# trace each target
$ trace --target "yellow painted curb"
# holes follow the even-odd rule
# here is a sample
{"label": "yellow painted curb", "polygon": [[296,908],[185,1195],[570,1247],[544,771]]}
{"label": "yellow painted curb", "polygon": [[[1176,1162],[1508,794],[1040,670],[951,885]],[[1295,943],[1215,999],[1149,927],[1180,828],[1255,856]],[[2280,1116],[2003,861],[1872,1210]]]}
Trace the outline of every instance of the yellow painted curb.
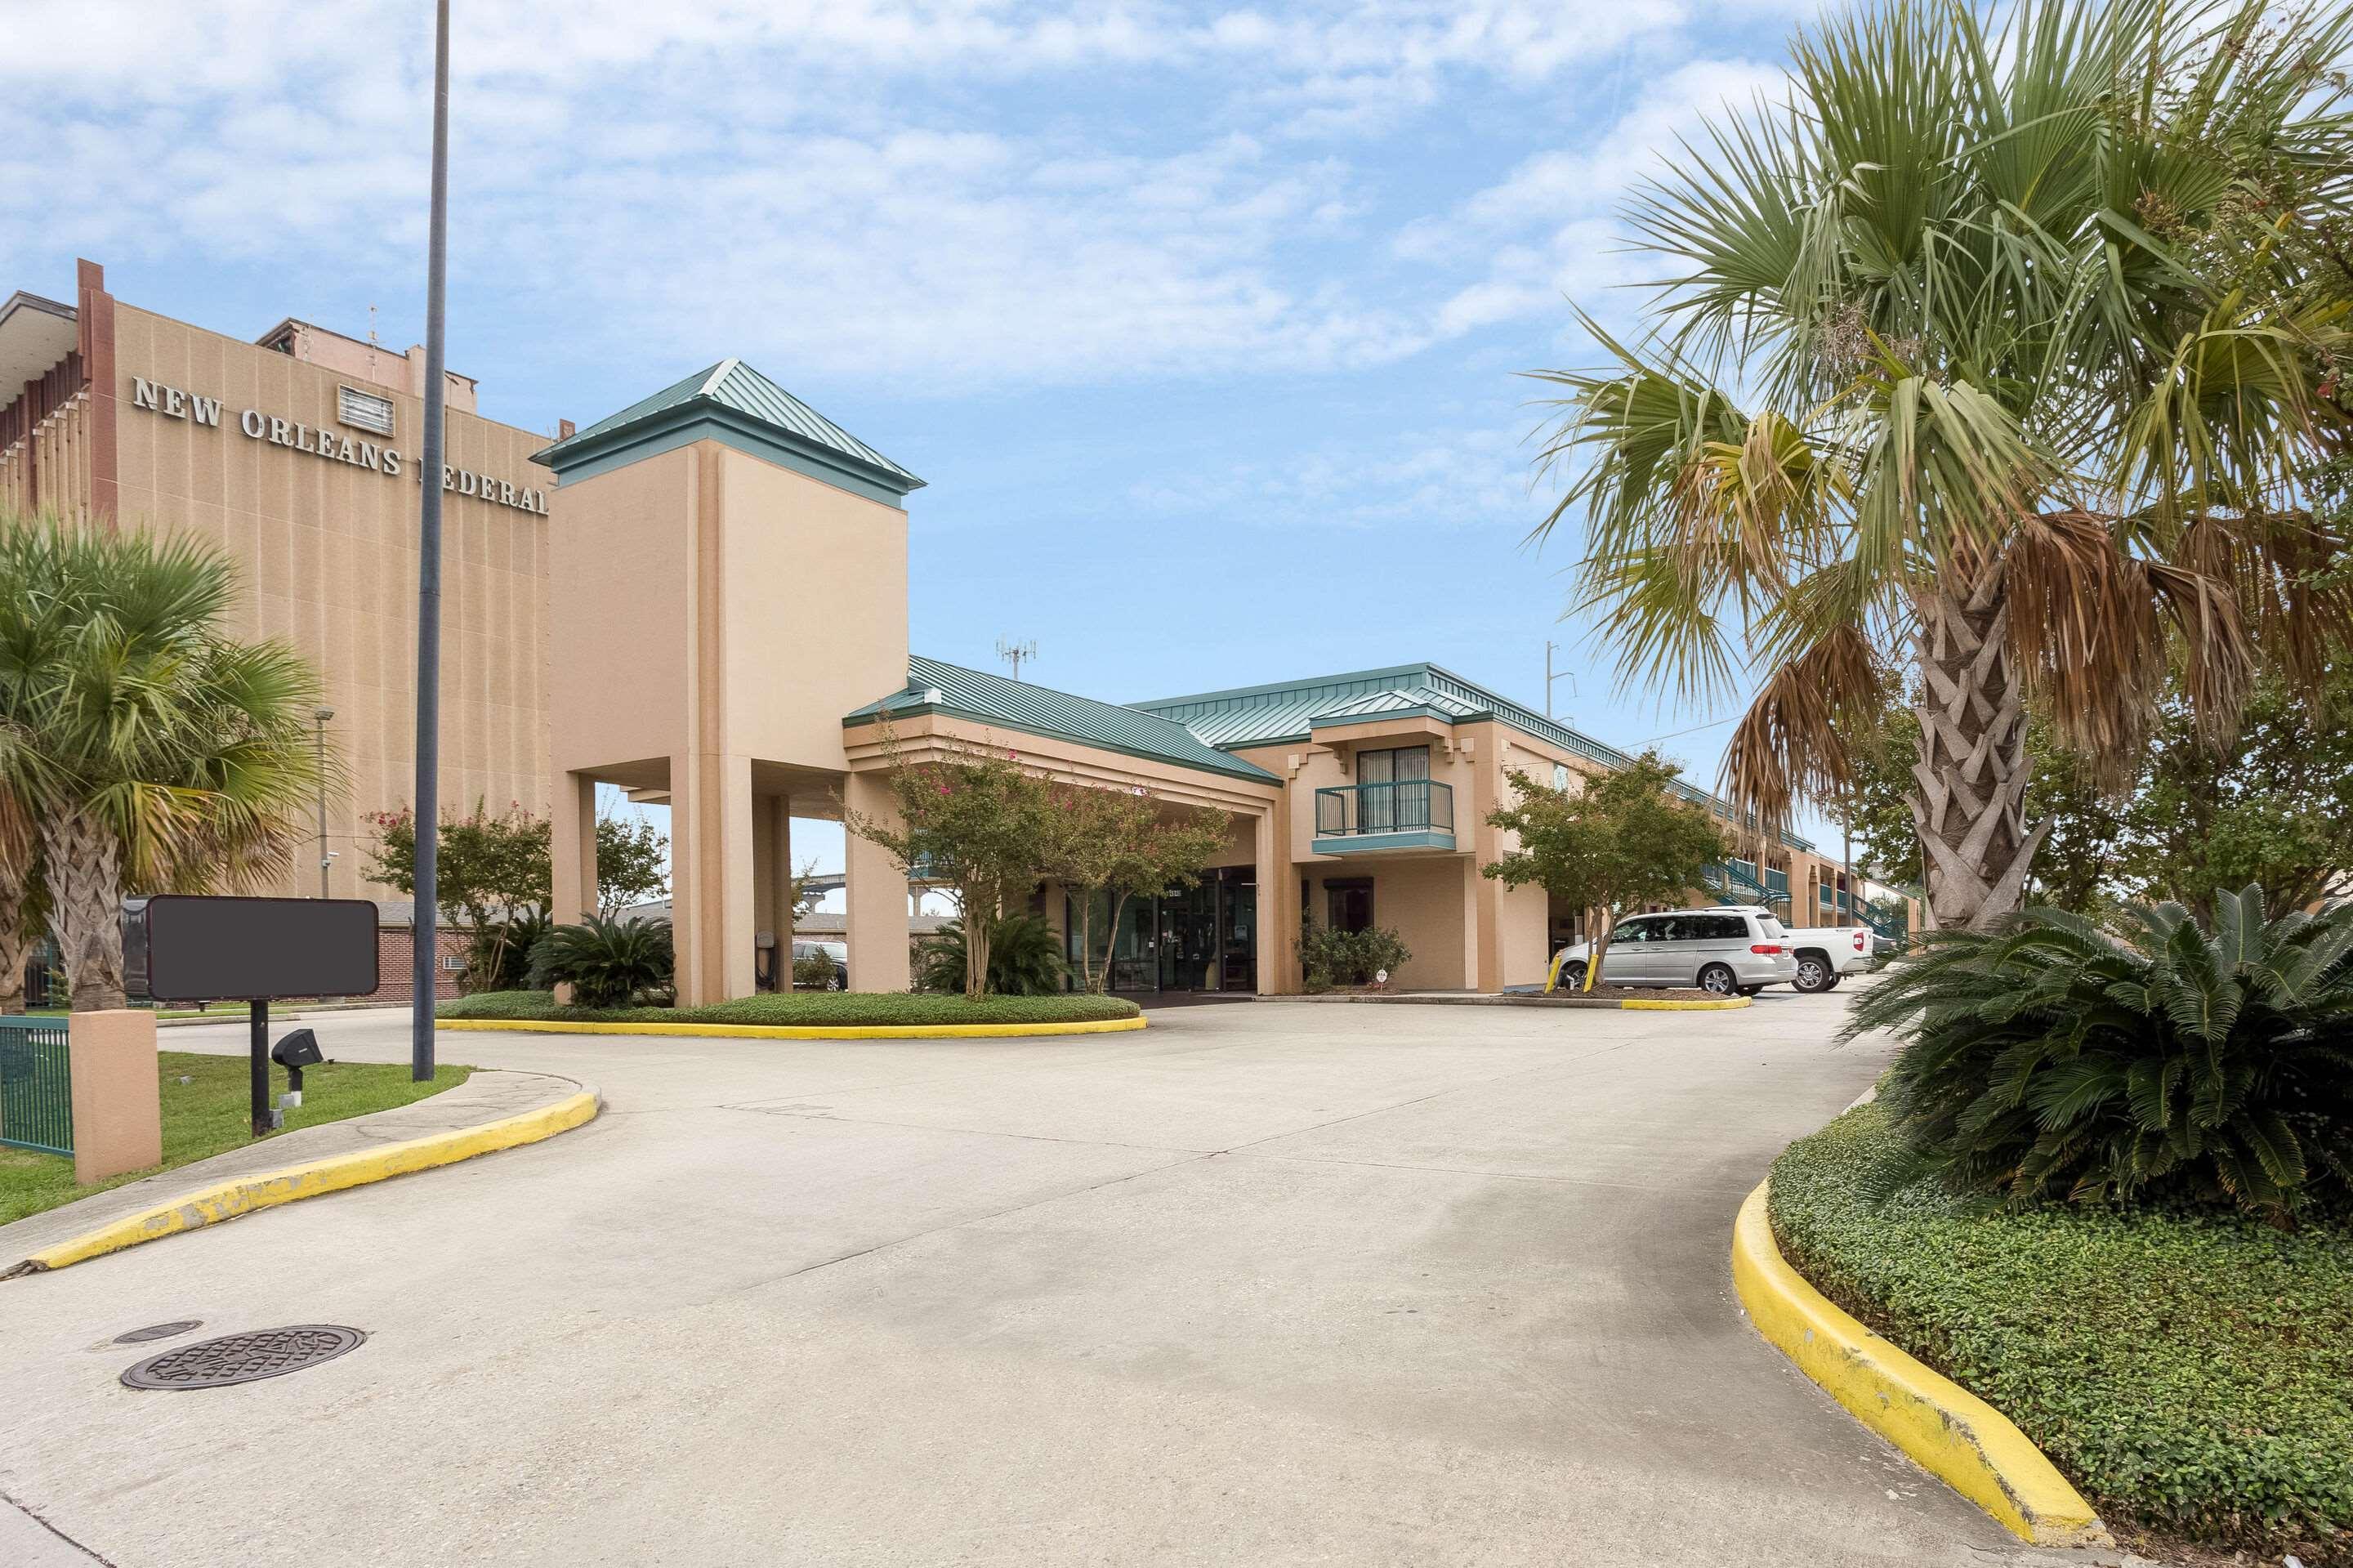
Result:
{"label": "yellow painted curb", "polygon": [[1766,1185],[1759,1185],[1741,1205],[1730,1251],[1736,1290],[1757,1330],[1852,1414],[2022,1539],[2040,1546],[2113,1545],[2097,1515],[2035,1445],[1994,1408],[1875,1334],[1822,1296],[1785,1262],[1771,1234]]}
{"label": "yellow painted curb", "polygon": [[47,1271],[250,1213],[545,1139],[595,1118],[600,1108],[599,1096],[591,1088],[554,1104],[469,1128],[436,1133],[375,1149],[331,1156],[271,1172],[229,1180],[145,1209],[36,1253],[5,1272],[12,1274]]}
{"label": "yellow painted curb", "polygon": [[1060,1022],[848,1026],[712,1024],[448,1019],[438,1021],[436,1029],[807,1040],[986,1038],[1109,1033],[1143,1029],[1147,1022],[1141,1014],[1132,1018]]}
{"label": "yellow painted curb", "polygon": [[1745,1008],[1754,1005],[1754,998],[1736,997],[1728,999],[1697,1000],[1663,999],[1658,1000],[1629,999],[1620,1001],[1620,1008],[1626,1010],[1658,1011],[1712,1011]]}

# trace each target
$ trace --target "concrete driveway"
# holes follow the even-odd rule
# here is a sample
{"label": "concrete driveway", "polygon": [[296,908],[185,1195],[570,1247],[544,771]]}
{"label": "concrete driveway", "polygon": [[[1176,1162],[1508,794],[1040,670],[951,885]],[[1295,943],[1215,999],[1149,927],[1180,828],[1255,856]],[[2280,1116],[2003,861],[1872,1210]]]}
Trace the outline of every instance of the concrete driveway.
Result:
{"label": "concrete driveway", "polygon": [[[2042,1562],[1855,1425],[1751,1332],[1730,1293],[1725,1257],[1733,1211],[1785,1142],[1825,1122],[1874,1078],[1884,1053],[1825,1044],[1846,998],[1769,994],[1744,1013],[1678,1014],[1261,1002],[1166,1010],[1143,1033],[1032,1041],[838,1044],[445,1033],[446,1059],[576,1075],[605,1088],[606,1116],[550,1143],[310,1202],[0,1287],[0,1493],[47,1525],[0,1508],[0,1557],[120,1565],[550,1564],[1972,1564]],[[312,1371],[224,1391],[134,1393],[115,1378],[140,1352],[107,1342],[128,1329],[183,1317],[216,1332],[318,1321],[366,1330],[363,1349]],[[405,1057],[404,1018],[354,1014],[314,1022],[331,1055]],[[169,1046],[241,1050],[238,1026],[170,1031]]]}

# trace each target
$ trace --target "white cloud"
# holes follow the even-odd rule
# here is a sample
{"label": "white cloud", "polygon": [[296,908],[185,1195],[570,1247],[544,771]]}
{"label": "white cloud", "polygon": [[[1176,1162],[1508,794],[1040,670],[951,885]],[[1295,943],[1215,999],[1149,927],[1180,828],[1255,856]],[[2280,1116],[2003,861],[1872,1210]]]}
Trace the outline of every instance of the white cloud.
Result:
{"label": "white cloud", "polygon": [[[1688,67],[1593,149],[1549,153],[1397,247],[1419,265],[1404,282],[1304,259],[1301,241],[1346,235],[1385,193],[1345,155],[1303,153],[1299,137],[1362,134],[1440,102],[1456,76],[1517,91],[1688,24],[1695,0],[1628,0],[1603,9],[1528,0],[1323,0],[1252,9],[1086,0],[1029,6],[1000,0],[705,0],[693,5],[577,0],[557,11],[519,3],[458,7],[452,267],[461,281],[561,300],[565,319],[610,322],[658,358],[734,350],[839,375],[1039,382],[1379,364],[1493,323],[1557,311],[1563,285],[1590,274],[1599,233],[1578,193],[1622,178],[1651,129],[1755,67]],[[0,184],[0,276],[39,288],[25,270],[62,251],[182,264],[259,260],[345,279],[406,279],[421,236],[428,38],[412,5],[357,0],[327,26],[297,0],[216,0],[204,7],[73,0],[14,8],[0,90],[45,106],[45,154]],[[1062,102],[1134,85],[1139,114]]]}

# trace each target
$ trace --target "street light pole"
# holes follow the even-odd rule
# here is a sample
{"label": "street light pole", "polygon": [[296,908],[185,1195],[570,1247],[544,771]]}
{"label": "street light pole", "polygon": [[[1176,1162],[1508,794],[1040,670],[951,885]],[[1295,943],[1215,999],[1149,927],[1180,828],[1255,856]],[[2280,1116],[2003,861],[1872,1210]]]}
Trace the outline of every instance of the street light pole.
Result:
{"label": "street light pole", "polygon": [[329,835],[327,813],[327,771],[324,726],[335,715],[332,707],[322,705],[314,709],[316,726],[318,850],[321,896],[322,900],[330,897],[329,874],[332,857],[328,850]]}
{"label": "street light pole", "polygon": [[1545,715],[1548,719],[1553,717],[1553,692],[1555,684],[1559,679],[1570,679],[1572,683],[1572,694],[1577,692],[1572,670],[1554,673],[1552,657],[1559,645],[1547,639],[1546,646]]}
{"label": "street light pole", "polygon": [[445,310],[448,185],[449,0],[438,0],[431,172],[418,573],[412,1002],[412,1080],[425,1083],[435,1078],[435,1003],[438,978],[438,750],[441,518],[445,459]]}

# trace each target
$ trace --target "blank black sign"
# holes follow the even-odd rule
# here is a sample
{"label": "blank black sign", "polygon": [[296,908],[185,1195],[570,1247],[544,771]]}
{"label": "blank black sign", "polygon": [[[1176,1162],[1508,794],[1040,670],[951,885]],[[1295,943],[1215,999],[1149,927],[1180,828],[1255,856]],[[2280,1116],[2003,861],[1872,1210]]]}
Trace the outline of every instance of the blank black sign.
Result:
{"label": "blank black sign", "polygon": [[146,926],[147,995],[156,1001],[244,1001],[297,997],[369,995],[378,988],[377,909],[371,901],[159,895],[146,900],[144,909],[131,916]]}

